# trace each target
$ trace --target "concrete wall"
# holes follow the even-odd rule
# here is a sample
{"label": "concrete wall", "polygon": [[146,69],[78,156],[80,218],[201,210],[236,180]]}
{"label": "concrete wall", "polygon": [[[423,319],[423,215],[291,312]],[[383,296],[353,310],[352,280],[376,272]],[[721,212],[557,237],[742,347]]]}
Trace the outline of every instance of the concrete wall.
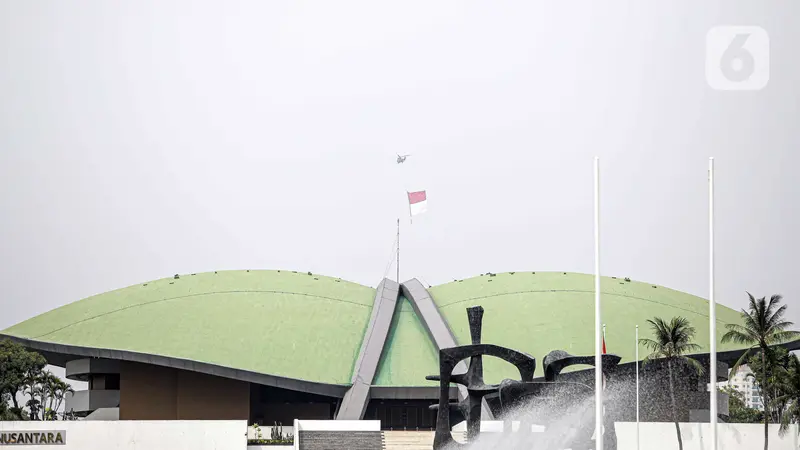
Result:
{"label": "concrete wall", "polygon": [[[617,450],[677,450],[678,446],[674,423],[654,422],[640,422],[639,427],[639,449],[636,445],[636,422],[616,422],[615,427],[618,443]],[[738,424],[718,423],[718,450],[757,450],[764,448],[764,424]],[[711,450],[710,441],[710,423],[680,423],[684,450]],[[769,425],[769,450],[798,450],[798,425],[792,425],[783,438],[779,434],[779,425]],[[506,425],[501,421],[481,421],[481,432],[491,434],[503,432]],[[452,429],[454,433],[463,433],[467,430],[463,421]],[[514,420],[511,424],[511,432],[527,432],[520,429],[519,422]],[[532,433],[544,431],[543,427],[534,425],[530,428]]]}
{"label": "concrete wall", "polygon": [[[38,431],[47,432],[65,430],[65,445],[57,447],[64,450],[173,450],[188,449],[197,450],[256,450],[263,446],[247,446],[245,432],[247,425],[246,421],[140,421],[94,422],[89,421],[51,422],[26,421],[22,422],[0,422],[0,432]],[[359,448],[380,450],[379,421],[300,421],[299,431],[308,435],[311,446],[299,447],[306,450],[317,444],[316,439],[335,438],[336,443],[324,442],[326,448],[353,450]],[[763,448],[763,424],[723,424],[718,425],[719,439],[719,450],[750,450]],[[678,448],[674,425],[669,423],[650,423],[640,423],[640,450],[673,450]],[[684,450],[710,450],[709,433],[709,424],[681,423]],[[770,425],[770,450],[798,450],[797,426],[793,425],[784,437],[779,436],[777,425]],[[618,450],[636,450],[636,423],[621,422],[616,424]],[[480,427],[486,432],[498,432],[502,427],[502,422],[486,422]],[[25,445],[26,450],[48,450],[53,446]],[[270,446],[269,449],[290,448]]]}
{"label": "concrete wall", "polygon": [[122,362],[120,376],[120,420],[249,420],[250,385],[245,382],[188,371],[130,362]]}
{"label": "concrete wall", "polygon": [[181,449],[204,450],[244,450],[247,446],[245,434],[246,421],[126,421],[112,422],[68,421],[48,422],[27,421],[23,422],[0,422],[0,432],[33,431],[39,430],[44,431],[65,430],[65,445],[23,445],[26,450],[46,450],[56,448],[63,450],[175,450]]}
{"label": "concrete wall", "polygon": [[[718,450],[755,450],[764,448],[764,424],[735,424],[719,423],[718,428]],[[669,423],[654,423],[640,423],[639,427],[640,445],[640,450],[673,450],[678,448],[676,431],[674,425]],[[680,423],[684,450],[711,450],[709,423]],[[770,425],[769,436],[769,450],[794,450],[798,449],[797,426],[793,425],[782,439],[778,434],[779,425]],[[636,450],[636,424],[628,422],[617,422],[616,427],[618,442],[618,450]]]}
{"label": "concrete wall", "polygon": [[264,403],[259,406],[264,415],[262,430],[268,430],[275,422],[279,422],[284,425],[291,425],[294,419],[298,417],[309,420],[325,420],[332,419],[331,408],[329,404],[323,403],[309,403],[305,404],[299,403]]}
{"label": "concrete wall", "polygon": [[249,420],[250,410],[250,385],[245,382],[188,371],[178,371],[177,398],[177,418],[181,420]]}
{"label": "concrete wall", "polygon": [[120,402],[120,390],[96,390],[87,390],[77,391],[71,394],[65,395],[65,411],[71,411],[78,415],[101,408],[109,408],[118,407]]}
{"label": "concrete wall", "polygon": [[294,420],[293,427],[296,432],[293,446],[297,450],[383,450],[383,441],[380,429],[380,421],[374,420]]}
{"label": "concrete wall", "polygon": [[159,366],[142,364],[130,362],[122,362],[120,370],[120,420],[173,420],[177,418],[177,371],[173,369]]}

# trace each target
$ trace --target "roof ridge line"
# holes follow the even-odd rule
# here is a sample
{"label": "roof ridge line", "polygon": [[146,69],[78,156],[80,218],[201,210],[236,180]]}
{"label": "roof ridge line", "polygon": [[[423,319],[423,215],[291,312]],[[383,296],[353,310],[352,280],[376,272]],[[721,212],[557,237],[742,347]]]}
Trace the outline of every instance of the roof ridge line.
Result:
{"label": "roof ridge line", "polygon": [[230,290],[226,291],[203,292],[165,298],[160,299],[127,306],[79,320],[58,328],[36,336],[31,337],[30,339],[38,339],[65,329],[78,324],[126,310],[158,303],[175,300],[206,295],[221,294],[248,293],[265,293],[284,294],[299,295],[347,303],[367,308],[372,306],[341,299],[314,294],[271,290]]}
{"label": "roof ridge line", "polygon": [[[531,290],[506,292],[468,298],[441,305],[437,305],[439,309],[460,303],[494,297],[498,297],[510,295],[532,293],[565,292],[594,293],[594,290],[572,289],[546,289],[542,290]],[[642,297],[631,295],[609,292],[605,292],[601,291],[601,294],[629,298],[635,299],[671,307],[677,309],[699,315],[703,317],[708,317],[707,313],[698,312],[666,303]],[[730,322],[725,322],[717,318],[717,322],[728,324]],[[732,308],[722,305],[718,303],[717,306],[721,306],[733,310]],[[697,297],[707,302],[708,300]]]}

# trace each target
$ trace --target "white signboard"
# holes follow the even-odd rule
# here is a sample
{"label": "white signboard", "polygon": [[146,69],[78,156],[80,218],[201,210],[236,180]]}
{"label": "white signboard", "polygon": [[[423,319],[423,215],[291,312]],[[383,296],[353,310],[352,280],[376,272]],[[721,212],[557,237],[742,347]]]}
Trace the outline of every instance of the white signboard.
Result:
{"label": "white signboard", "polygon": [[0,422],[0,448],[9,448],[14,447],[27,450],[181,450],[245,450],[247,446],[247,422],[243,420],[239,421],[173,421],[34,421]]}
{"label": "white signboard", "polygon": [[60,430],[56,431],[50,430],[38,430],[34,431],[28,430],[22,430],[18,431],[4,431],[0,432],[0,446],[25,445],[65,445],[66,439],[66,430]]}

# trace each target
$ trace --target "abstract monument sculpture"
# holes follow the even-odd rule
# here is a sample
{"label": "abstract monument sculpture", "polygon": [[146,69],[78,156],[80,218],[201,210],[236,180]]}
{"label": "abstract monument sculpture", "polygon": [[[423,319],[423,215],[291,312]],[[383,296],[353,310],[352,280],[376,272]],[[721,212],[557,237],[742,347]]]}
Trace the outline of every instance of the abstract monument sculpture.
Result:
{"label": "abstract monument sculpture", "polygon": [[[437,422],[433,449],[437,450],[465,448],[478,439],[480,434],[481,408],[483,400],[491,400],[500,417],[507,417],[511,413],[533,406],[546,408],[547,414],[537,419],[536,424],[545,426],[545,431],[537,434],[534,441],[553,442],[553,437],[563,446],[574,450],[594,448],[593,435],[595,431],[593,397],[595,387],[582,381],[572,381],[560,376],[563,369],[573,365],[594,365],[594,356],[573,356],[561,350],[551,351],[544,359],[544,379],[534,380],[535,358],[527,354],[493,344],[481,344],[481,335],[483,307],[475,306],[467,309],[472,344],[440,349],[440,375],[425,378],[441,382],[439,404],[430,408],[437,410]],[[498,385],[487,385],[483,378],[483,354],[505,360],[516,367],[520,376],[519,380],[504,380]],[[613,422],[607,413],[603,424],[604,444],[605,449],[616,450],[616,443]],[[451,426],[463,420],[467,422],[467,444],[460,444],[451,437]],[[603,354],[603,369],[606,390],[609,376],[620,361],[620,356]],[[467,387],[468,396],[460,402],[451,404],[449,398],[450,382]],[[468,371],[463,374],[452,374],[458,362],[470,358]],[[568,430],[549,426],[564,417],[569,411]],[[530,432],[533,419],[522,418],[519,430]],[[511,427],[507,425],[504,432],[508,432]]]}

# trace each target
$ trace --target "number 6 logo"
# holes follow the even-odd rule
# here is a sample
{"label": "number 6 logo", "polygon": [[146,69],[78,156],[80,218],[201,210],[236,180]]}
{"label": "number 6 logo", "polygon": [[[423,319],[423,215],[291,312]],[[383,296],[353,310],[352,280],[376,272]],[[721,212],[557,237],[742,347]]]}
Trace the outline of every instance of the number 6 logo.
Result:
{"label": "number 6 logo", "polygon": [[767,85],[769,78],[769,38],[766,32],[761,27],[727,26],[713,28],[708,32],[706,40],[706,80],[710,87],[717,90],[761,90]]}

